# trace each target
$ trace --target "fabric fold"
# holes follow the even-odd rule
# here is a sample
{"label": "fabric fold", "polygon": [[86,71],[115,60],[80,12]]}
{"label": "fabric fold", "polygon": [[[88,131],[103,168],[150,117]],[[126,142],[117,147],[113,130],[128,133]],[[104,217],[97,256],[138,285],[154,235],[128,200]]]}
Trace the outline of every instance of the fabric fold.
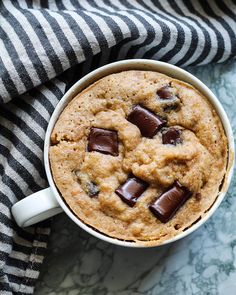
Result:
{"label": "fabric fold", "polygon": [[89,59],[100,52],[107,52],[114,47],[116,59],[133,58],[148,58],[160,60],[181,66],[206,64],[212,62],[222,62],[234,57],[236,52],[236,39],[235,34],[236,18],[233,4],[229,1],[182,1],[178,0],[172,1],[88,1],[43,1],[41,6],[35,1],[23,1],[3,0],[0,5],[1,14],[0,35],[2,40],[1,61],[1,78],[3,86],[0,90],[0,102],[5,102],[57,76],[74,65]]}

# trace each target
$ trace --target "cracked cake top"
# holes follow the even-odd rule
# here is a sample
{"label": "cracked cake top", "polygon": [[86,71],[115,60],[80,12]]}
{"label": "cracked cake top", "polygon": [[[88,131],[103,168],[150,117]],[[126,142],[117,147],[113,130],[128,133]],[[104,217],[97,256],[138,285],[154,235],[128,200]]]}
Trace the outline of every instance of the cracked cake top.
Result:
{"label": "cracked cake top", "polygon": [[50,162],[54,181],[63,198],[77,217],[86,224],[109,236],[124,240],[130,240],[142,243],[153,243],[158,244],[178,234],[202,217],[215,201],[226,170],[227,156],[227,142],[221,122],[214,108],[200,92],[190,85],[157,72],[136,70],[121,72],[104,77],[81,92],[69,103],[60,116],[51,135]]}

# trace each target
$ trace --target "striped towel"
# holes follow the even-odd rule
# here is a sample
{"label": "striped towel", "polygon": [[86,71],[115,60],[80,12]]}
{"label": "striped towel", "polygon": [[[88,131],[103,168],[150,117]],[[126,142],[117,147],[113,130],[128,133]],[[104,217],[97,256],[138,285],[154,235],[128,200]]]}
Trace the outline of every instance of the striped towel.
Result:
{"label": "striped towel", "polygon": [[19,229],[12,219],[10,211],[12,204],[30,194],[47,186],[42,159],[43,140],[49,119],[56,105],[68,88],[82,76],[93,69],[112,61],[128,58],[150,58],[165,61],[181,66],[206,64],[212,62],[222,62],[234,57],[236,53],[236,0],[155,0],[34,0],[1,0],[0,5],[0,34],[1,38],[0,51],[0,171],[0,294],[32,294],[44,255],[50,230],[49,221],[24,229]]}

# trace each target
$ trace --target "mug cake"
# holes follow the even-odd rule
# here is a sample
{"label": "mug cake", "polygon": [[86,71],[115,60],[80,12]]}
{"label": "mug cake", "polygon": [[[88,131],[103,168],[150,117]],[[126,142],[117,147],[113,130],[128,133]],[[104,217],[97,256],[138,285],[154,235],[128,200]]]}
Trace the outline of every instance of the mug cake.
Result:
{"label": "mug cake", "polygon": [[54,181],[63,199],[75,215],[88,226],[108,236],[119,239],[129,241],[161,244],[165,241],[179,234],[203,217],[216,200],[226,171],[228,150],[227,141],[222,124],[214,108],[202,94],[191,85],[162,74],[150,71],[131,70],[108,75],[88,87],[73,98],[60,115],[51,134],[51,145],[49,151],[50,165]]}

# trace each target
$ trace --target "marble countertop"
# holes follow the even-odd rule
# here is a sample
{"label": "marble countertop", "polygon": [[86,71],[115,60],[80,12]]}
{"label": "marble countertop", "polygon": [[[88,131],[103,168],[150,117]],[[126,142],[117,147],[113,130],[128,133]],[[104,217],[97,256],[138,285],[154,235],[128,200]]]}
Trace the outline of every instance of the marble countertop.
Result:
{"label": "marble countertop", "polygon": [[[75,295],[79,294],[88,295],[92,294],[101,295],[137,295],[141,294],[150,295],[188,295],[193,294],[200,295],[204,294],[208,295],[236,295],[236,200],[235,195],[236,177],[234,177],[229,191],[225,199],[213,216],[199,229],[186,238],[166,246],[146,249],[134,249],[118,247],[98,240],[80,229],[64,214],[59,215],[52,220],[52,232],[49,243],[48,253],[43,264],[40,277],[36,286],[35,295]],[[235,135],[236,129],[236,61],[232,61],[226,64],[209,65],[188,69],[210,87],[223,104],[231,122]]]}

